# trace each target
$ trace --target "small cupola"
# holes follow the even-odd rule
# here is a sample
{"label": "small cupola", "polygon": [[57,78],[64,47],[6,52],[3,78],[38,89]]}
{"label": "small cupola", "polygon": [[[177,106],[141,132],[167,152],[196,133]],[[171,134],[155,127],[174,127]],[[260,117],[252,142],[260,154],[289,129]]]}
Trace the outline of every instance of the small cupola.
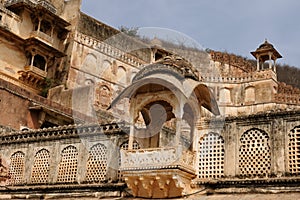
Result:
{"label": "small cupola", "polygon": [[257,62],[257,71],[264,70],[266,65],[265,64],[266,61],[269,61],[269,67],[267,68],[274,70],[272,71],[276,72],[276,61],[278,58],[282,58],[282,57],[279,52],[275,49],[273,45],[268,42],[267,39],[266,39],[264,43],[259,46],[256,50],[256,51],[250,53],[256,58]]}

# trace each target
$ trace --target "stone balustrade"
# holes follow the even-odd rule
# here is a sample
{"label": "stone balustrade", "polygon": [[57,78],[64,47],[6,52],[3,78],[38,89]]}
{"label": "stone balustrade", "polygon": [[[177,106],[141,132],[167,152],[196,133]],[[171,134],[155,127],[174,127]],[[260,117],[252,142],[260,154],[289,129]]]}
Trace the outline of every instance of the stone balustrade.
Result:
{"label": "stone balustrade", "polygon": [[179,147],[175,147],[153,148],[148,149],[128,150],[121,150],[121,170],[140,169],[151,169],[168,168],[183,166],[189,170],[193,171],[194,162],[195,154],[190,151],[183,151],[181,146]]}
{"label": "stone balustrade", "polygon": [[75,40],[79,43],[83,44],[101,52],[114,58],[122,61],[136,67],[140,67],[142,65],[146,63],[136,57],[122,51],[112,46],[98,40],[89,36],[77,32],[75,36]]}
{"label": "stone balustrade", "polygon": [[42,40],[42,41],[47,43],[51,46],[53,45],[54,39],[50,36],[40,31],[33,31],[32,33],[31,31],[30,37],[34,37]]}
{"label": "stone balustrade", "polygon": [[271,79],[276,79],[276,77],[275,73],[271,70],[266,70],[264,71],[257,71],[250,73],[245,74],[240,76],[241,77],[220,77],[222,76],[216,77],[212,77],[208,75],[202,75],[202,77],[203,81],[207,82],[211,82],[230,83],[242,83],[246,82],[262,80]]}

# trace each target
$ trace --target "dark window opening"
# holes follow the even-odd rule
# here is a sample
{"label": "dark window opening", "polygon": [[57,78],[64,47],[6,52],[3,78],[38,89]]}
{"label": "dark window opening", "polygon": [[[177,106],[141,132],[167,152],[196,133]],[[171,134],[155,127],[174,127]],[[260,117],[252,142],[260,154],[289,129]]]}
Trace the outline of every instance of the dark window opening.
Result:
{"label": "dark window opening", "polygon": [[39,128],[43,129],[44,128],[48,128],[57,126],[57,124],[54,124],[50,122],[46,121],[41,125],[41,127]]}
{"label": "dark window opening", "polygon": [[44,71],[45,70],[46,62],[45,58],[39,55],[35,55],[33,59],[34,59],[33,63],[33,67],[34,66]]}
{"label": "dark window opening", "polygon": [[51,32],[52,26],[50,22],[43,20],[42,22],[41,20],[40,31],[42,32],[50,36],[51,36]]}
{"label": "dark window opening", "polygon": [[155,53],[155,61],[156,61],[162,58],[164,56],[160,53]]}

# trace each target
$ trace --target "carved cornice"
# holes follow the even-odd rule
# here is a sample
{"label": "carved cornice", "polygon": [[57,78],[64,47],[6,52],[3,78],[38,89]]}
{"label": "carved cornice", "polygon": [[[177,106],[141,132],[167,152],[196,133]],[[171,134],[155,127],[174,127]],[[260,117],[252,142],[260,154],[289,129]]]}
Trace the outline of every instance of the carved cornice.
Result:
{"label": "carved cornice", "polygon": [[96,125],[68,125],[56,127],[46,128],[34,130],[22,131],[17,131],[5,133],[0,134],[0,144],[4,144],[19,143],[36,141],[51,140],[60,139],[84,137],[95,135],[104,134],[108,135],[110,134],[114,134],[123,132],[126,128],[124,123],[110,123],[112,124]]}

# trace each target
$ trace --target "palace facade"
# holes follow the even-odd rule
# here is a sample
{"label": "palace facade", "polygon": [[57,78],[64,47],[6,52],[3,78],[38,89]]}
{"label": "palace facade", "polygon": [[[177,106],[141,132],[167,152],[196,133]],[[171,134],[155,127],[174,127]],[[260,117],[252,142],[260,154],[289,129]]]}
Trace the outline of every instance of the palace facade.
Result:
{"label": "palace facade", "polygon": [[300,198],[300,90],[277,80],[276,61],[283,56],[267,40],[251,52],[256,61],[256,64],[236,55],[214,51],[203,51],[190,48],[167,48],[156,38],[149,43],[129,36],[85,14],[80,11],[81,0],[64,1],[60,0],[0,0],[0,157],[0,199],[101,199],[164,198],[211,199],[225,198],[240,199],[244,197],[256,199],[276,198],[281,199]]}

